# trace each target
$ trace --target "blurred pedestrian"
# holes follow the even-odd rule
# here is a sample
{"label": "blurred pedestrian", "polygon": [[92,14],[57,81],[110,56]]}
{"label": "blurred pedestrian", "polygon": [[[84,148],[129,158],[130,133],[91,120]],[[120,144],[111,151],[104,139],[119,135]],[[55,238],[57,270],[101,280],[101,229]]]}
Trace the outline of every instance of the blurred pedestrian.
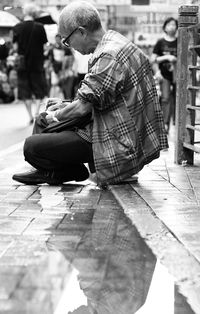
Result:
{"label": "blurred pedestrian", "polygon": [[14,94],[12,89],[9,83],[9,81],[7,73],[5,69],[0,67],[0,103],[11,103],[14,99]]}
{"label": "blurred pedestrian", "polygon": [[90,55],[84,55],[75,50],[74,52],[75,58],[75,67],[76,73],[75,88],[75,94],[78,89],[82,80],[84,79],[85,75],[88,71],[88,62],[90,58]]}
{"label": "blurred pedestrian", "polygon": [[[96,8],[86,1],[75,1],[66,6],[61,13],[59,20],[59,32],[63,38],[63,44],[72,47],[85,55],[92,53],[89,63],[88,71],[78,90],[74,101],[66,103],[61,101],[51,106],[42,114],[44,130],[39,134],[34,134],[26,139],[24,146],[24,159],[36,169],[24,173],[12,175],[14,180],[27,184],[39,184],[43,183],[58,184],[73,180],[79,181],[86,180],[89,176],[88,168],[83,164],[88,163],[91,172],[96,171],[97,183],[102,186],[109,184],[114,184],[130,178],[137,173],[147,164],[160,156],[160,151],[168,146],[164,126],[162,114],[157,94],[151,66],[148,57],[130,41],[119,33],[112,30],[106,31],[102,26],[100,16]],[[58,132],[58,128],[67,121],[76,120],[74,127],[70,129],[63,129]],[[77,121],[83,121],[89,114],[89,118],[85,125],[77,126]],[[52,126],[57,128],[52,134]]]}
{"label": "blurred pedestrian", "polygon": [[1,66],[6,62],[6,58],[7,58],[9,53],[9,49],[8,46],[7,46],[5,41],[4,38],[0,38],[0,62]]}
{"label": "blurred pedestrian", "polygon": [[74,50],[73,50],[69,47],[65,47],[67,48],[63,62],[63,67],[62,72],[59,79],[59,86],[60,86],[63,93],[65,99],[73,99],[75,95],[75,91],[76,73],[75,64],[74,66],[75,61]]}
{"label": "blurred pedestrian", "polygon": [[7,60],[9,53],[9,46],[7,42],[2,38],[0,38],[0,103],[9,103],[13,101],[14,99],[14,95],[13,90],[10,83],[9,78],[9,70],[7,64]]}
{"label": "blurred pedestrian", "polygon": [[176,72],[177,50],[177,36],[178,23],[176,19],[172,17],[168,17],[165,21],[163,25],[164,36],[157,41],[153,49],[153,53],[151,57],[152,62],[154,67],[155,75],[156,79],[160,82],[161,98],[161,107],[163,111],[164,117],[165,127],[167,134],[169,131],[171,117],[175,123],[175,105],[176,83]]}
{"label": "blurred pedestrian", "polygon": [[12,42],[12,40],[10,43],[9,54],[7,58],[7,67],[8,79],[9,83],[14,95],[14,99],[13,103],[17,104],[18,103],[20,102],[18,98],[18,81],[17,72],[16,68],[15,61],[17,55],[17,51],[15,51],[14,46]]}
{"label": "blurred pedestrian", "polygon": [[41,23],[36,22],[33,20],[37,17],[38,7],[33,3],[28,3],[30,4],[25,4],[23,8],[24,12],[24,20],[16,25],[13,30],[13,42],[17,44],[18,58],[18,71],[17,69],[18,77],[18,98],[24,101],[30,119],[30,123],[34,122],[33,121],[34,115],[32,109],[33,97],[36,101],[36,109],[35,116],[39,113],[40,104],[42,99],[47,95],[47,87],[44,68],[44,46],[47,42],[47,36],[44,27]]}
{"label": "blurred pedestrian", "polygon": [[60,34],[56,34],[55,38],[55,42],[51,47],[50,51],[49,52],[49,58],[51,62],[52,67],[51,76],[51,82],[50,97],[59,97],[61,92],[62,96],[61,97],[66,99],[68,98],[72,98],[73,92],[72,90],[73,88],[74,77],[73,68],[74,57],[71,49],[62,45],[61,38]]}

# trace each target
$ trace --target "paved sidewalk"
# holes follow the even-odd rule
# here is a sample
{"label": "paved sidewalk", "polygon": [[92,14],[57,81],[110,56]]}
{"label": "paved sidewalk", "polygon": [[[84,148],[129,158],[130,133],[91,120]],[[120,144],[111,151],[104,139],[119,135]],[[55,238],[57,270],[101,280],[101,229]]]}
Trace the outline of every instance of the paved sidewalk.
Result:
{"label": "paved sidewalk", "polygon": [[[11,178],[13,173],[24,170],[28,167],[22,160],[22,147],[17,146],[0,154],[0,298],[0,314],[53,314],[71,313],[75,309],[80,309],[72,313],[90,313],[87,308],[95,308],[97,313],[126,314],[136,313],[145,300],[155,268],[157,258],[172,276],[175,287],[175,314],[200,314],[200,214],[200,164],[197,159],[195,166],[178,166],[173,163],[173,143],[168,151],[162,152],[161,157],[142,170],[137,183],[110,186],[107,191],[102,191],[93,183],[88,181],[57,186],[27,186],[14,182]],[[163,307],[160,313],[165,314]],[[173,313],[166,310],[166,314]]]}
{"label": "paved sidewalk", "polygon": [[200,167],[199,156],[196,156],[195,165],[191,166],[174,164],[174,153],[173,144],[171,143],[169,151],[162,153],[160,158],[154,161],[140,173],[138,183],[130,185],[123,186],[112,186],[111,189],[117,200],[124,210],[125,214],[129,217],[145,241],[152,250],[155,255],[174,277],[175,283],[178,290],[185,298],[190,306],[184,305],[181,311],[177,309],[174,313],[200,313],[200,211]]}

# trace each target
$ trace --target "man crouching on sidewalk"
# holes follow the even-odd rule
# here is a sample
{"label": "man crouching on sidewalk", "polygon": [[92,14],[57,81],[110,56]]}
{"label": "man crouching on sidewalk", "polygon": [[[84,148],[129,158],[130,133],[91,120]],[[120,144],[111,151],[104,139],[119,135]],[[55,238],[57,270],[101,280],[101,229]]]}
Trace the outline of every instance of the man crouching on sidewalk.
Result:
{"label": "man crouching on sidewalk", "polygon": [[147,164],[160,155],[160,151],[168,147],[163,121],[163,117],[158,99],[151,66],[147,57],[137,46],[119,33],[112,30],[105,31],[102,26],[99,14],[95,7],[86,1],[71,2],[62,10],[59,20],[59,32],[62,37],[62,42],[65,46],[73,48],[84,55],[92,53],[89,63],[88,71],[77,92],[76,99],[65,106],[61,103],[54,106],[53,110],[48,110],[45,118],[48,125],[56,121],[84,117],[91,111],[93,119],[86,126],[72,130],[63,130],[59,132],[34,134],[26,139],[24,146],[24,152],[25,160],[35,168],[29,172],[13,175],[14,180],[27,184],[39,184],[43,183],[54,184],[61,184],[72,180],[81,181],[90,177],[85,163],[93,164],[93,170],[96,174],[98,184],[103,185],[119,183],[137,173]]}

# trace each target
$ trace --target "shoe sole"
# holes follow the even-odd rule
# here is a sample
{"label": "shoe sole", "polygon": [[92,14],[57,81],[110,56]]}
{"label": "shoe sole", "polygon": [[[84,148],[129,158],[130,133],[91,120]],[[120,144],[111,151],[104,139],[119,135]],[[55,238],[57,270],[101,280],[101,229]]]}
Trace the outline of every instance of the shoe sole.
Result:
{"label": "shoe sole", "polygon": [[74,179],[63,181],[55,181],[47,180],[43,181],[39,180],[36,182],[37,181],[24,180],[20,180],[22,179],[15,177],[17,176],[13,176],[12,179],[18,182],[28,185],[35,185],[44,184],[46,183],[52,186],[60,185],[66,182],[74,181],[79,182],[84,181],[88,179],[88,176],[87,178],[83,178],[79,179],[81,178]]}
{"label": "shoe sole", "polygon": [[36,182],[37,181],[32,182],[34,181],[31,182],[30,180],[21,180],[20,178],[13,176],[12,179],[18,182],[28,185],[34,185],[46,183],[46,182],[39,180]]}

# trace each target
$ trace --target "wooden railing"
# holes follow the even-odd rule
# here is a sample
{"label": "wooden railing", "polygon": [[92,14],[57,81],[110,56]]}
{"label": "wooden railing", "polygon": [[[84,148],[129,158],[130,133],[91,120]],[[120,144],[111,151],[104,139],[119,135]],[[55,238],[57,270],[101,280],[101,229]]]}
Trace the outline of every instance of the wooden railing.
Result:
{"label": "wooden railing", "polygon": [[200,49],[200,36],[199,32],[200,26],[198,23],[198,6],[180,6],[179,11],[178,45],[177,69],[177,73],[176,112],[176,125],[175,148],[175,162],[179,164],[183,163],[192,164],[194,163],[194,152],[200,153],[200,96],[200,84],[199,80],[200,76],[200,65],[199,61]]}

